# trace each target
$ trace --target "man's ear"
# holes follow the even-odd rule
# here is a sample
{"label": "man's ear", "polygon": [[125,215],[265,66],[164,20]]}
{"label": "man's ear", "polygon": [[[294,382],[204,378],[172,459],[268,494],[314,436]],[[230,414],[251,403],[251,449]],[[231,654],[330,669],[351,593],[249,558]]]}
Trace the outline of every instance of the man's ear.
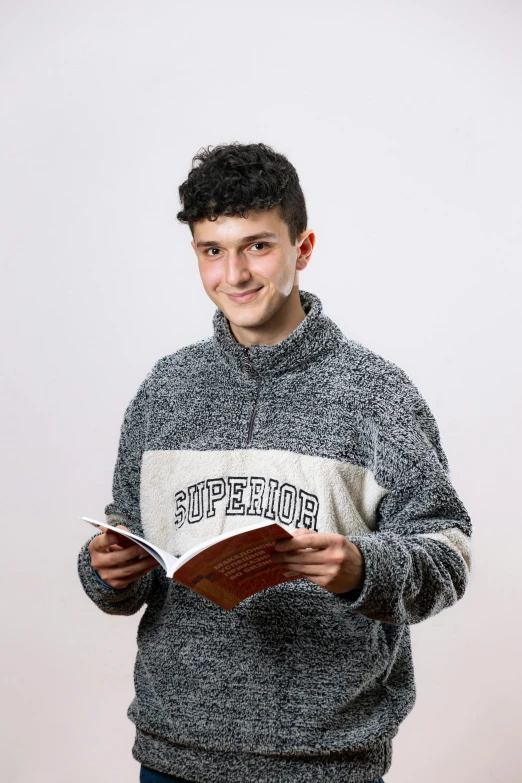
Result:
{"label": "man's ear", "polygon": [[296,260],[296,269],[301,270],[305,269],[310,260],[315,243],[315,234],[311,228],[299,234],[296,241],[297,242],[298,256]]}
{"label": "man's ear", "polygon": [[191,245],[196,255],[197,255],[197,252],[194,240],[192,240],[191,243]]}

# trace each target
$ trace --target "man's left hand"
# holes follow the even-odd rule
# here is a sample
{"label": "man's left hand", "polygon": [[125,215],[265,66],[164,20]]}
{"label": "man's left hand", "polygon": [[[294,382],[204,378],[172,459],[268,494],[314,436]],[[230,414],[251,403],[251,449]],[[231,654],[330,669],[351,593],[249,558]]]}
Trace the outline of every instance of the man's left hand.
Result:
{"label": "man's left hand", "polygon": [[328,591],[335,593],[342,593],[357,589],[361,589],[364,583],[365,567],[363,555],[357,546],[340,534],[323,534],[298,528],[292,539],[284,539],[276,542],[274,551],[270,556],[273,562],[284,565],[285,570],[294,571]]}

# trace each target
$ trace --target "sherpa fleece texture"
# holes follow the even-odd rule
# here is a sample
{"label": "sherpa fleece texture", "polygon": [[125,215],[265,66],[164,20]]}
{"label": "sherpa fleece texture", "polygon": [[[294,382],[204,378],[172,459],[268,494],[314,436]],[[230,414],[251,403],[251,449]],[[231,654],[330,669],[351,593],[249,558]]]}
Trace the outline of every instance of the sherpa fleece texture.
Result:
{"label": "sherpa fleece texture", "polygon": [[330,593],[304,578],[256,594],[228,612],[165,577],[160,567],[120,591],[103,584],[93,572],[86,543],[79,556],[79,574],[87,595],[106,613],[129,615],[148,605],[139,625],[134,699],[127,713],[136,726],[135,758],[150,768],[201,783],[368,783],[382,777],[390,768],[392,739],[416,700],[409,627],[454,604],[465,592],[470,565],[471,520],[453,488],[436,421],[418,390],[400,368],[345,336],[325,314],[316,295],[300,292],[305,318],[292,334],[276,345],[244,347],[236,341],[222,312],[215,311],[213,336],[158,360],[125,412],[113,484],[113,501],[104,509],[110,522],[123,524],[177,555],[210,536],[260,520],[277,519],[289,527],[340,533],[359,546],[366,563],[363,589],[342,595]]}

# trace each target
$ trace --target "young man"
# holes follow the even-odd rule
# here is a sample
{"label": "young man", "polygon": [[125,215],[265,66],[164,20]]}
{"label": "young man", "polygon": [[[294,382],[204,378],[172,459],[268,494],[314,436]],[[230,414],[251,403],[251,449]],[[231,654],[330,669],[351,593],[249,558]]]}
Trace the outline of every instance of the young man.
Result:
{"label": "young man", "polygon": [[183,208],[177,217],[190,226],[204,289],[217,306],[213,336],[158,360],[125,412],[114,477],[113,500],[104,510],[110,523],[130,528],[177,555],[210,536],[260,520],[279,520],[295,537],[277,545],[272,559],[302,577],[259,593],[227,612],[171,580],[143,550],[110,532],[93,537],[80,552],[79,573],[87,595],[106,613],[129,615],[148,605],[139,626],[134,699],[127,714],[137,727],[133,755],[142,764],[141,781],[186,780],[201,783],[374,783],[390,768],[392,739],[416,700],[409,627],[454,604],[465,592],[470,564],[471,522],[450,481],[448,465],[435,420],[420,393],[400,368],[346,337],[323,312],[318,296],[298,290],[298,275],[310,262],[315,240],[295,169],[284,156],[261,144],[234,144],[200,152],[180,192]]}

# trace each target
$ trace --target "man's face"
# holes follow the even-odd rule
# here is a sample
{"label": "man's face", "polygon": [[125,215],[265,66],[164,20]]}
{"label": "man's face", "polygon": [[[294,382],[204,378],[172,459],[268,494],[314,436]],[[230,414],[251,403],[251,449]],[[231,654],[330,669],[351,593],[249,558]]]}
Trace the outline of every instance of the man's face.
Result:
{"label": "man's face", "polygon": [[200,220],[194,224],[193,247],[197,255],[200,274],[206,293],[232,324],[244,328],[255,328],[267,323],[281,307],[297,283],[297,272],[306,266],[313,246],[314,237],[310,229],[299,235],[294,246],[290,241],[287,224],[281,219],[278,206],[265,211],[250,212],[246,218],[221,216],[216,221]]}

